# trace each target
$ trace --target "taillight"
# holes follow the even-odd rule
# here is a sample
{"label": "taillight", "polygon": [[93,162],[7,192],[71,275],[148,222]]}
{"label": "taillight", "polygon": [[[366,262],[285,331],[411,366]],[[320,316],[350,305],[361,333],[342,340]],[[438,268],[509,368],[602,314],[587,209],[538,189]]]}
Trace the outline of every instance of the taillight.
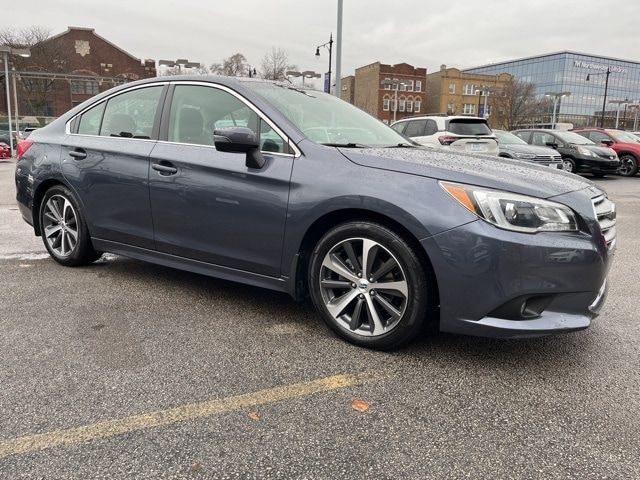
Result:
{"label": "taillight", "polygon": [[440,136],[439,138],[438,136],[438,141],[443,145],[449,146],[450,145],[457,140],[458,140],[458,137],[452,136]]}
{"label": "taillight", "polygon": [[30,140],[26,139],[19,142],[16,147],[16,160],[20,160],[22,157],[31,146],[34,142]]}

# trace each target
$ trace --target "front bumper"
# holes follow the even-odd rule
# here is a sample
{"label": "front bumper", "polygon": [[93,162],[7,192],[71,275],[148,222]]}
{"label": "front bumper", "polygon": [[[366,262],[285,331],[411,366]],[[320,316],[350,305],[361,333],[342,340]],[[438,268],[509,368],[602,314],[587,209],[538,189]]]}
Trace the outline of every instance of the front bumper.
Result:
{"label": "front bumper", "polygon": [[578,172],[589,173],[613,174],[617,173],[620,163],[618,159],[614,160],[606,160],[583,157],[585,158],[579,157],[577,160],[577,168]]}
{"label": "front bumper", "polygon": [[554,233],[524,234],[498,229],[481,219],[421,241],[431,261],[437,278],[440,298],[440,330],[444,332],[502,338],[531,337],[586,329],[599,312],[607,294],[606,277],[610,262],[609,255],[596,238],[586,233]]}

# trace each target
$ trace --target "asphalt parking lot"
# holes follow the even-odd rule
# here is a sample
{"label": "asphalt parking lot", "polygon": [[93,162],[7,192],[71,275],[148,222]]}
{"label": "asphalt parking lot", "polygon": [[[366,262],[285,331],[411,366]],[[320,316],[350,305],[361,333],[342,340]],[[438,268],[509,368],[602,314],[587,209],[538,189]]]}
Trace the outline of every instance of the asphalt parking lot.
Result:
{"label": "asphalt parking lot", "polygon": [[[619,244],[610,278],[611,291],[603,312],[590,329],[572,334],[522,341],[502,341],[446,335],[423,339],[405,350],[387,354],[359,349],[334,337],[317,318],[309,304],[296,304],[288,296],[109,255],[91,267],[68,270],[49,259],[40,241],[22,221],[15,205],[12,161],[0,164],[0,479],[231,478],[475,478],[640,478],[640,325],[636,303],[640,270],[640,178],[600,180],[618,206]],[[363,413],[352,408],[353,400],[362,400],[369,408]]]}

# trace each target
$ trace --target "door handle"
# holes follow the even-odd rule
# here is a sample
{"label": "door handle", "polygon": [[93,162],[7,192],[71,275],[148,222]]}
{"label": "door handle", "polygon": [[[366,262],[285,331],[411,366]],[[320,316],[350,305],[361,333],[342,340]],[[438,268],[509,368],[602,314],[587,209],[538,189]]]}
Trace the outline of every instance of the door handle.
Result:
{"label": "door handle", "polygon": [[87,156],[87,154],[85,150],[80,148],[76,148],[76,149],[69,151],[69,155],[73,158],[77,160],[85,159]]}
{"label": "door handle", "polygon": [[176,174],[178,170],[177,168],[169,165],[165,165],[155,163],[151,165],[151,168],[157,171],[162,175],[166,175],[164,176]]}

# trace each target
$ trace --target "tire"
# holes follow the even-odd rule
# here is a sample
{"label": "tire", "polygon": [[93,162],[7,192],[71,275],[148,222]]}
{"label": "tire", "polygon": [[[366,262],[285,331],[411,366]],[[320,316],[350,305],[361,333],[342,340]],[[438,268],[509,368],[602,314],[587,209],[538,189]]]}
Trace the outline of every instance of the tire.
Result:
{"label": "tire", "polygon": [[570,158],[563,158],[562,161],[562,166],[563,170],[572,173],[576,173],[577,168],[576,164],[574,160]]}
{"label": "tire", "polygon": [[620,166],[617,173],[622,176],[627,177],[631,177],[637,174],[638,168],[637,159],[633,155],[625,154],[620,159]]}
{"label": "tire", "polygon": [[80,266],[89,264],[100,258],[102,254],[94,250],[82,211],[77,200],[72,192],[62,185],[56,185],[47,190],[40,205],[39,212],[39,218],[41,234],[45,247],[52,258],[61,265],[72,267]]}
{"label": "tire", "polygon": [[[435,289],[416,254],[408,243],[390,229],[382,225],[365,221],[355,221],[338,225],[326,233],[318,242],[311,255],[308,273],[308,285],[313,303],[327,325],[342,338],[356,345],[368,348],[383,350],[395,349],[414,339],[428,324],[428,311],[431,295]],[[370,266],[361,268],[365,247]]]}

